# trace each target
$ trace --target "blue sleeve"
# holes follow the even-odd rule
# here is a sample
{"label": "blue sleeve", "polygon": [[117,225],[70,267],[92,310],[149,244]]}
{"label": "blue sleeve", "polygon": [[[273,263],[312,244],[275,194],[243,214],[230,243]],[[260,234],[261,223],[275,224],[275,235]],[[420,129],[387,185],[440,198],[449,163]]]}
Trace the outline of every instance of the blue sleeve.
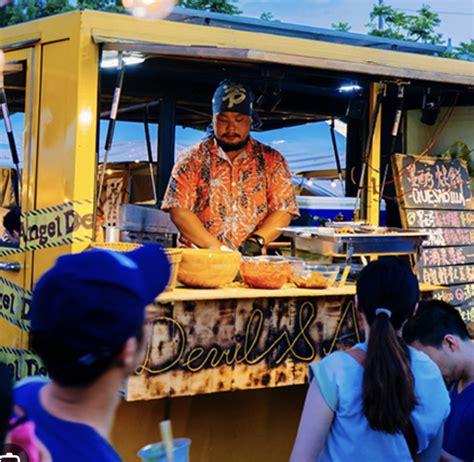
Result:
{"label": "blue sleeve", "polygon": [[443,425],[449,414],[450,410],[450,400],[449,395],[440,371],[437,365],[424,353],[410,348],[412,368],[412,372],[415,380],[415,393],[418,403],[412,412],[411,416],[411,420],[415,428],[418,440],[419,450],[423,451],[427,449],[431,442],[436,437],[439,432],[439,428]]}
{"label": "blue sleeve", "polygon": [[474,429],[474,385],[470,385],[470,390],[465,390],[461,396],[458,395],[453,399],[457,401],[453,405],[451,412],[445,425],[445,437],[443,441],[443,449],[448,453],[462,460],[474,461],[474,445],[473,441]]}
{"label": "blue sleeve", "polygon": [[332,355],[309,365],[309,372],[310,380],[316,380],[322,395],[327,404],[332,411],[336,412],[338,405],[338,390],[335,373],[331,366],[332,359]]}

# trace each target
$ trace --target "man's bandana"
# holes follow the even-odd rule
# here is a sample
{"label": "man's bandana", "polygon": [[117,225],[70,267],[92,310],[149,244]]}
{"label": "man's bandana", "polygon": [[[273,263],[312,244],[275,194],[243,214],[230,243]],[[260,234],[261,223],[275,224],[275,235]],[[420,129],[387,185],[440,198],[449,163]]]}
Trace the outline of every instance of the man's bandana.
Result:
{"label": "man's bandana", "polygon": [[212,101],[212,108],[214,114],[225,112],[235,112],[250,116],[253,116],[253,104],[254,96],[251,90],[247,87],[239,83],[236,83],[229,80],[224,80],[215,91]]}

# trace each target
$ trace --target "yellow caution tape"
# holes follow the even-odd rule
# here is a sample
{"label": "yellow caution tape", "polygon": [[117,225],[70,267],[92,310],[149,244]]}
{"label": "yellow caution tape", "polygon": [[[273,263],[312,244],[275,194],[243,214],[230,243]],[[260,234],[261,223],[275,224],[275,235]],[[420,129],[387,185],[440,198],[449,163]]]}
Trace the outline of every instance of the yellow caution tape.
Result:
{"label": "yellow caution tape", "polygon": [[1,248],[0,246],[0,258],[6,256],[14,255],[17,254],[21,254],[24,250],[20,248]]}
{"label": "yellow caution tape", "polygon": [[47,376],[47,370],[39,357],[31,351],[26,350],[22,350],[1,346],[0,347],[0,361],[6,364],[10,371],[13,380],[16,381],[28,376],[35,375],[40,375]]}
{"label": "yellow caution tape", "polygon": [[93,233],[93,215],[92,206],[93,204],[91,200],[68,202],[60,205],[37,209],[22,214],[22,226],[20,236],[20,249],[25,250],[35,250],[60,246],[70,244],[74,242],[91,242]]}
{"label": "yellow caution tape", "polygon": [[11,323],[28,332],[30,331],[30,323],[27,318],[30,308],[32,296],[32,292],[24,289],[3,277],[0,277],[0,316]]}

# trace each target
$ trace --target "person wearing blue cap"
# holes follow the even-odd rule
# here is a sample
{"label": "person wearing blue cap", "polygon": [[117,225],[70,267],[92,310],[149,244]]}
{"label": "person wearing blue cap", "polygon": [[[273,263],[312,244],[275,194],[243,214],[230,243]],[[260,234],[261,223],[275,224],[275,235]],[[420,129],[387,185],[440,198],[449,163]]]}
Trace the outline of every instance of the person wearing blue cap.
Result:
{"label": "person wearing blue cap", "polygon": [[258,128],[260,122],[253,106],[254,96],[250,88],[240,83],[224,80],[215,91],[212,103],[213,117],[211,135],[203,142],[183,153],[174,167],[161,209],[170,212],[171,218],[181,233],[181,239],[187,246],[194,245],[201,248],[216,248],[227,247],[238,248],[243,255],[252,256],[261,254],[264,246],[273,241],[281,234],[280,228],[288,225],[293,217],[299,214],[291,182],[291,175],[286,161],[279,152],[257,141],[250,136],[250,128]]}
{"label": "person wearing blue cap", "polygon": [[167,285],[170,273],[170,265],[162,248],[154,243],[125,254],[103,250],[96,250],[59,257],[54,266],[40,278],[33,291],[31,313],[32,345],[48,370],[51,380],[47,381],[31,378],[19,383],[15,390],[15,403],[35,424],[38,439],[46,449],[47,456],[58,462],[117,462],[120,458],[108,441],[116,409],[120,401],[118,390],[126,377],[133,373],[143,359],[147,342],[145,326],[145,309]]}

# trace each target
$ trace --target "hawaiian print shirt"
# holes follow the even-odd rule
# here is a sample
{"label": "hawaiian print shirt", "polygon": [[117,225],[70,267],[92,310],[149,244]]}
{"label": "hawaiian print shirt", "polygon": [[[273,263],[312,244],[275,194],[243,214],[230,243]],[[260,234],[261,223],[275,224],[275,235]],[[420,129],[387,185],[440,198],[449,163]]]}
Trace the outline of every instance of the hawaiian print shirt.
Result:
{"label": "hawaiian print shirt", "polygon": [[209,232],[225,245],[227,238],[237,247],[261,225],[268,215],[275,211],[285,211],[298,217],[298,210],[291,182],[291,176],[287,163],[279,152],[251,138],[245,149],[231,162],[224,151],[220,149],[213,138],[209,138],[196,146],[184,152],[174,167],[162,206],[163,210],[167,211],[172,208],[185,208],[195,213]]}

